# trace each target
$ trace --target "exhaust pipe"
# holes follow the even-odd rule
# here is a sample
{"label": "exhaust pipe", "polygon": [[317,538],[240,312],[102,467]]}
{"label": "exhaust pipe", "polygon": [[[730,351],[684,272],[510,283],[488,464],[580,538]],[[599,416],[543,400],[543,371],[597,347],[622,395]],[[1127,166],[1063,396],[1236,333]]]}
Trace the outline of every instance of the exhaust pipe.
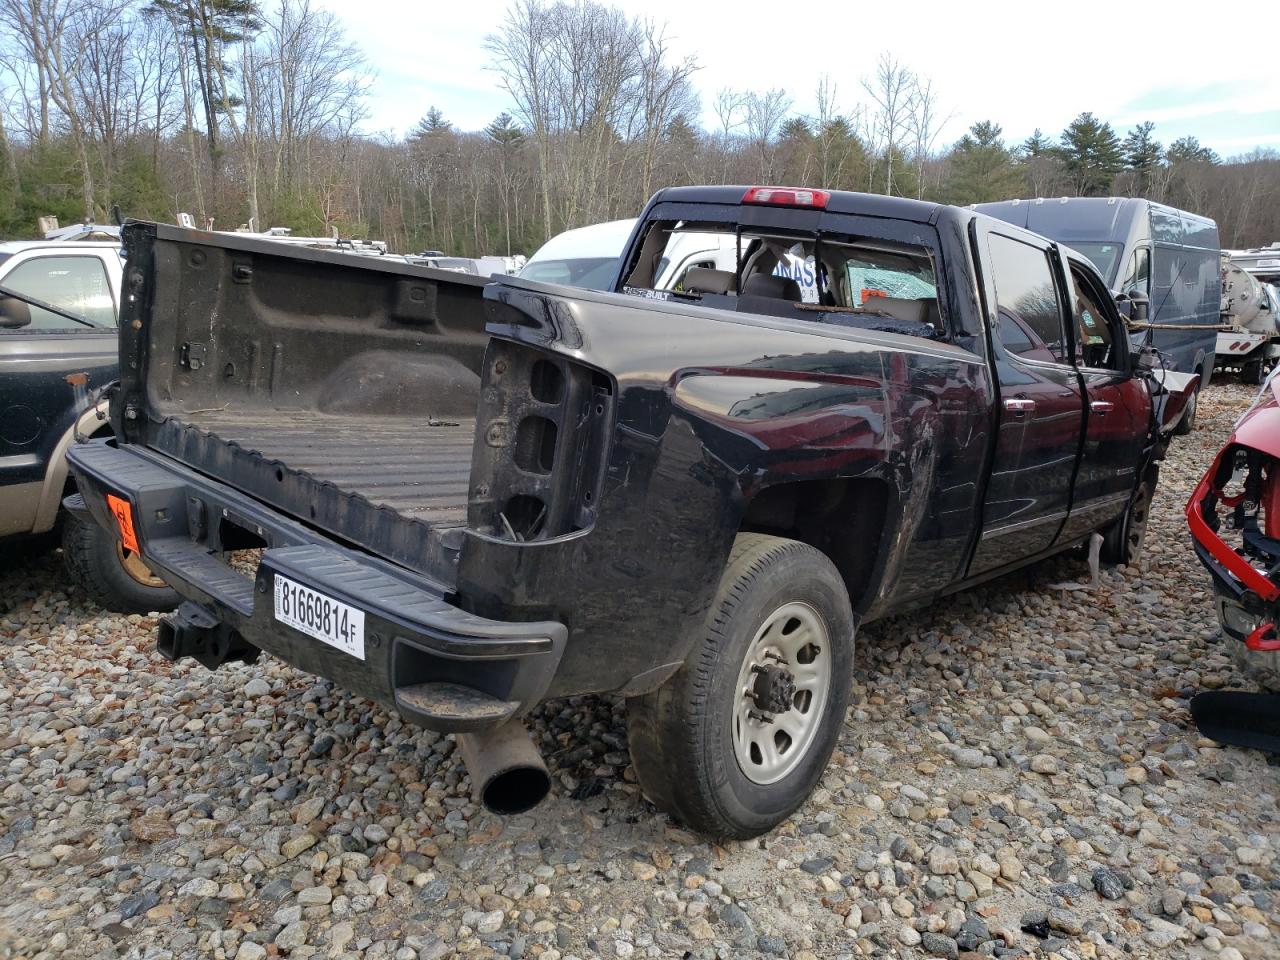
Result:
{"label": "exhaust pipe", "polygon": [[499,815],[511,815],[526,812],[539,804],[550,790],[550,777],[544,761],[523,724],[517,720],[510,720],[493,729],[454,735],[471,779],[473,796],[488,810]]}

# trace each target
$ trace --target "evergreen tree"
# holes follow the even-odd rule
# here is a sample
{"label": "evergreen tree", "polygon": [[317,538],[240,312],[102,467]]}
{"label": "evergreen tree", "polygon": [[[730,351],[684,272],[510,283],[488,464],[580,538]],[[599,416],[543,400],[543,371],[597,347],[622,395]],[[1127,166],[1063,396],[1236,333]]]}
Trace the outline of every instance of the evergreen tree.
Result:
{"label": "evergreen tree", "polygon": [[1210,149],[1201,145],[1196,137],[1188,135],[1173,141],[1170,145],[1166,155],[1170,164],[1190,162],[1198,162],[1212,164],[1218,163],[1219,159],[1216,153]]}
{"label": "evergreen tree", "polygon": [[991,121],[979,121],[973,125],[954,147],[951,156],[951,173],[944,190],[950,202],[961,204],[977,203],[1013,198],[1020,192],[1021,178],[1015,163],[1015,155],[1002,141],[1002,127]]}
{"label": "evergreen tree", "polygon": [[695,147],[702,135],[698,127],[684,114],[678,114],[668,123],[663,136],[668,142],[686,145],[691,148]]}
{"label": "evergreen tree", "polygon": [[[487,126],[484,132],[489,139],[505,150],[511,150],[522,144],[525,139],[525,134],[508,112],[504,111]],[[445,122],[436,110],[437,116],[435,122],[440,123]]]}
{"label": "evergreen tree", "polygon": [[429,109],[427,113],[418,123],[411,132],[408,139],[413,140],[418,140],[435,135],[450,132],[452,128],[452,124],[444,118],[444,113],[433,105]]}
{"label": "evergreen tree", "polygon": [[1051,139],[1042,132],[1040,128],[1036,128],[1031,136],[1026,139],[1021,146],[1020,150],[1027,158],[1037,158],[1054,154],[1056,149]]}
{"label": "evergreen tree", "polygon": [[1122,144],[1127,166],[1135,173],[1134,192],[1140,196],[1146,196],[1150,191],[1153,179],[1163,160],[1163,147],[1152,135],[1155,123],[1148,121],[1135,126],[1130,130]]}
{"label": "evergreen tree", "polygon": [[1122,145],[1128,167],[1138,172],[1147,171],[1159,165],[1163,157],[1163,148],[1161,143],[1153,138],[1154,122],[1147,121],[1134,127],[1127,135]]}
{"label": "evergreen tree", "polygon": [[777,149],[777,171],[782,181],[803,184],[809,183],[812,177],[814,164],[813,147],[813,134],[808,122],[802,117],[792,117],[784,122],[779,130]]}
{"label": "evergreen tree", "polygon": [[789,141],[800,143],[808,141],[812,135],[809,125],[803,117],[793,117],[785,122],[780,128],[779,137],[780,141]]}
{"label": "evergreen tree", "polygon": [[1104,196],[1110,192],[1115,177],[1124,166],[1124,156],[1119,139],[1110,124],[1100,121],[1091,113],[1085,112],[1076,117],[1061,134],[1061,148],[1065,170],[1079,196]]}

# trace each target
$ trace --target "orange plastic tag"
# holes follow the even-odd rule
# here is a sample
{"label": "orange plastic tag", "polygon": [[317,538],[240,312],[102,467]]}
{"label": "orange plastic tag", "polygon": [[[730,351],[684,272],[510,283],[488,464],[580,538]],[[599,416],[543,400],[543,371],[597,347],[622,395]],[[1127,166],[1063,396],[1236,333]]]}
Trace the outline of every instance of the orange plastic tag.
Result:
{"label": "orange plastic tag", "polygon": [[126,549],[136,553],[140,551],[133,525],[131,507],[128,501],[108,493],[106,497],[109,509],[116,519],[121,541]]}

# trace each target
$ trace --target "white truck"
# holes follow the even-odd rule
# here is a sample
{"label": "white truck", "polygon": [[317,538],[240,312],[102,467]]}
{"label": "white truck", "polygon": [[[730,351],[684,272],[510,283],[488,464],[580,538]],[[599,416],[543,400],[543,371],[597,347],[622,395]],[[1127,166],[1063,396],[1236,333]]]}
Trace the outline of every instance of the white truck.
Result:
{"label": "white truck", "polygon": [[1215,355],[1215,370],[1238,370],[1246,383],[1261,384],[1280,355],[1280,289],[1275,285],[1280,279],[1280,244],[1272,247],[1245,251],[1224,251],[1221,312],[1223,325],[1230,328],[1218,332]]}

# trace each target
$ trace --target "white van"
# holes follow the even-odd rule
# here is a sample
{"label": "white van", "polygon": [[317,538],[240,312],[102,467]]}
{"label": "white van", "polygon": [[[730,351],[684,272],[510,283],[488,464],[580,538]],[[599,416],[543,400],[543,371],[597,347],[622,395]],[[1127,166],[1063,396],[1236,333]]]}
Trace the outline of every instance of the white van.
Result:
{"label": "white van", "polygon": [[[618,260],[625,248],[636,223],[635,219],[623,219],[570,230],[553,237],[528,260],[518,275],[523,278],[595,289],[607,289],[612,286]],[[737,240],[731,235],[690,231],[677,233],[668,245],[656,272],[655,289],[679,290],[689,269],[700,268],[737,272]],[[805,302],[818,302],[813,261],[791,253],[782,256],[773,273],[797,280]]]}

